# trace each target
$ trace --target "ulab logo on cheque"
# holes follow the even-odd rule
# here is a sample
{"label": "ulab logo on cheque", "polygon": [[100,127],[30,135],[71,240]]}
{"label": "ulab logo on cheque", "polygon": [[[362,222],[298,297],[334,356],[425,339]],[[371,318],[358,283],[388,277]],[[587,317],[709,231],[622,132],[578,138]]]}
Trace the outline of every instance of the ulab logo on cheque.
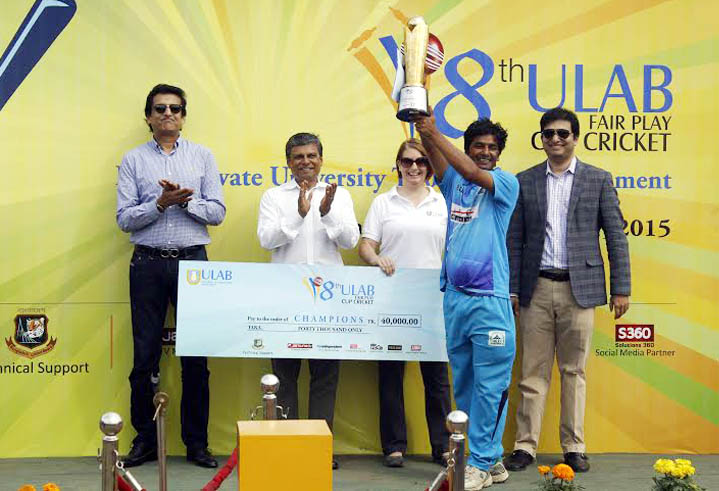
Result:
{"label": "ulab logo on cheque", "polygon": [[375,285],[368,284],[341,283],[331,280],[327,280],[317,275],[302,278],[302,283],[312,296],[315,303],[319,299],[323,301],[331,301],[336,295],[341,298],[341,303],[345,304],[370,305],[374,303]]}
{"label": "ulab logo on cheque", "polygon": [[186,280],[189,285],[197,285],[201,283],[209,285],[225,283],[232,283],[233,275],[231,270],[223,270],[212,268],[204,268],[202,269],[188,269],[186,273]]}
{"label": "ulab logo on cheque", "polygon": [[309,291],[313,298],[314,302],[316,302],[318,297],[324,300],[327,300],[332,297],[331,290],[327,291],[326,287],[324,292],[321,288],[324,282],[323,278],[317,275],[316,275],[312,277],[306,277],[302,279],[302,283]]}

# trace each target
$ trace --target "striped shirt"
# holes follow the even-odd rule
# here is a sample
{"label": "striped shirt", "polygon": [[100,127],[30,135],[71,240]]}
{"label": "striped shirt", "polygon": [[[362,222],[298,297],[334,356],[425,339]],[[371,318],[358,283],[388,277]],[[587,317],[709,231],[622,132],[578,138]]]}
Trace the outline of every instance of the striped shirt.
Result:
{"label": "striped shirt", "polygon": [[[211,152],[203,146],[179,138],[170,154],[165,154],[154,139],[130,151],[124,155],[118,171],[116,220],[123,232],[130,232],[130,240],[133,244],[155,247],[185,248],[191,246],[208,244],[210,240],[206,225],[219,225],[224,219],[226,210],[217,165]],[[187,207],[171,206],[162,213],[156,208],[156,200],[163,193],[158,181],[164,179],[195,191]]]}
{"label": "striped shirt", "polygon": [[540,269],[557,269],[568,270],[566,240],[567,218],[569,203],[576,167],[577,160],[574,156],[567,170],[560,174],[556,174],[552,172],[548,162],[546,166],[546,180],[547,212],[544,247],[540,265]]}

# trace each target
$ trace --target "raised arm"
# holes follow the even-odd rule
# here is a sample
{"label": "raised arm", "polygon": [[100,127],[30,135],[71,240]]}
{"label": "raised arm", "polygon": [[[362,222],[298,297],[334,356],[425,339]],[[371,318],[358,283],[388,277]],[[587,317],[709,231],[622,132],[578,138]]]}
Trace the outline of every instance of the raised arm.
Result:
{"label": "raised arm", "polygon": [[432,108],[429,107],[430,116],[419,116],[414,120],[415,126],[421,137],[422,143],[429,153],[437,178],[441,181],[448,164],[452,166],[456,171],[466,179],[493,192],[494,188],[493,178],[491,173],[478,167],[473,160],[449,141],[437,128]]}

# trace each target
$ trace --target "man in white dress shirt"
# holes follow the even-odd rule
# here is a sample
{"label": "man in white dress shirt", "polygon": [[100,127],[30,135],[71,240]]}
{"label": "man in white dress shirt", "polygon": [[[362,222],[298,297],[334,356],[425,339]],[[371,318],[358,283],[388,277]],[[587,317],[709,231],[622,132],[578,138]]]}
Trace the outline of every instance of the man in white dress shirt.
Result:
{"label": "man in white dress shirt", "polygon": [[[288,140],[285,151],[287,164],[292,173],[292,179],[286,183],[266,191],[261,199],[257,232],[261,247],[272,251],[272,263],[343,265],[339,248],[349,249],[354,248],[359,238],[359,230],[350,194],[344,189],[318,180],[323,161],[323,147],[317,135],[306,133],[297,133]],[[332,430],[336,392],[339,373],[339,360],[314,359],[309,361],[310,376],[309,419],[324,419]],[[273,372],[280,379],[280,387],[277,395],[279,404],[289,409],[289,418],[298,419],[297,381],[302,359],[272,359]],[[333,459],[333,468],[337,468],[337,463]]]}

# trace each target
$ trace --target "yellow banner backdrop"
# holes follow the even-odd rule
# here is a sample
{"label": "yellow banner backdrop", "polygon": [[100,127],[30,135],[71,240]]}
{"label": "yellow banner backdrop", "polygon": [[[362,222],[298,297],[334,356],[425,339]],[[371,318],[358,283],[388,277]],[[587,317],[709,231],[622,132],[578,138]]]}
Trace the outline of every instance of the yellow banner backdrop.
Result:
{"label": "yellow banner backdrop", "polygon": [[[255,237],[258,203],[263,190],[287,180],[283,143],[297,131],[319,132],[325,146],[324,171],[351,192],[361,222],[373,198],[397,182],[392,169],[396,147],[412,130],[394,118],[395,108],[389,97],[397,44],[407,17],[422,14],[445,47],[445,65],[431,78],[430,95],[442,131],[454,139],[477,116],[489,116],[509,128],[510,136],[499,165],[516,173],[544,159],[533,138],[542,110],[561,104],[577,112],[582,126],[579,158],[612,171],[626,217],[633,269],[633,306],[621,323],[634,325],[631,332],[617,327],[606,308],[597,309],[593,351],[588,368],[587,442],[589,452],[719,452],[719,325],[717,318],[719,211],[714,181],[719,154],[714,142],[719,88],[717,5],[699,0],[591,0],[553,3],[551,8],[526,0],[508,2],[468,0],[345,1],[115,0],[10,0],[0,6],[0,122],[4,191],[0,198],[3,247],[0,286],[0,408],[0,457],[95,455],[101,436],[96,426],[103,411],[117,410],[128,423],[121,436],[123,452],[134,434],[129,424],[129,382],[132,352],[128,297],[129,242],[114,221],[116,168],[123,153],[151,137],[143,120],[144,96],[160,81],[184,87],[189,99],[185,136],[214,150],[222,176],[228,211],[224,224],[212,231],[211,260],[268,262]],[[229,453],[234,445],[234,421],[247,418],[260,399],[259,377],[271,369],[268,360],[211,359],[210,445],[218,453]],[[343,362],[334,429],[336,453],[379,452],[376,364],[369,362]],[[179,364],[172,352],[172,331],[168,329],[160,383],[172,398],[168,419],[170,453],[184,452],[179,435]],[[410,453],[429,452],[419,372],[412,364],[406,379]],[[558,377],[555,371],[539,451],[558,452]],[[43,344],[32,350],[15,337],[17,323],[44,327]],[[516,395],[513,391],[504,445],[513,442]],[[355,250],[343,254],[347,264],[360,264]],[[306,407],[307,379],[303,371],[301,406]]]}

